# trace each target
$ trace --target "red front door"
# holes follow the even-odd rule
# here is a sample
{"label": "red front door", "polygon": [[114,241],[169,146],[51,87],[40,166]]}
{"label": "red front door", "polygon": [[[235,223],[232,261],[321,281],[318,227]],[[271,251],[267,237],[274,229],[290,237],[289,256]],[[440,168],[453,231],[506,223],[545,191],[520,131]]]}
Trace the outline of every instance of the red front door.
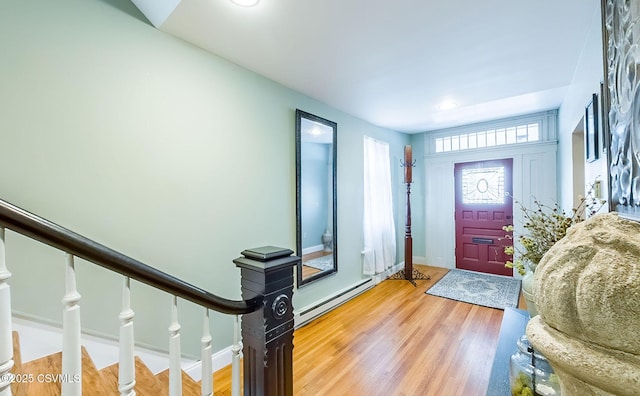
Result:
{"label": "red front door", "polygon": [[504,252],[504,246],[510,244],[510,240],[504,239],[503,226],[512,224],[512,197],[505,195],[512,192],[512,159],[495,160],[455,164],[454,172],[455,176],[455,190],[456,268],[500,275],[513,275],[512,269],[505,268],[504,264],[509,258]]}

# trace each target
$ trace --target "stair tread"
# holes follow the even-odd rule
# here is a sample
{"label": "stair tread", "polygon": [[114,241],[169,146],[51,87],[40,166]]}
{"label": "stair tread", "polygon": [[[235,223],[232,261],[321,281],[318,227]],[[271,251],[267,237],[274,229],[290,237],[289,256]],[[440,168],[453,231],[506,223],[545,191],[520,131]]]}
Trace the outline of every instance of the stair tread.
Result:
{"label": "stair tread", "polygon": [[[19,377],[12,383],[11,388],[13,396],[60,396],[62,388],[59,375],[62,371],[62,351],[27,362],[22,362],[19,333],[13,330],[14,365],[11,372]],[[84,346],[81,350],[82,360],[82,395],[118,395],[118,362],[99,371]],[[169,369],[155,375],[150,370],[137,355],[135,359],[136,380],[135,391],[139,396],[168,396],[169,374]],[[202,393],[200,383],[193,380],[186,372],[182,371],[182,394],[186,396],[198,396]],[[217,396],[225,396],[230,395],[229,387],[213,394]],[[214,375],[214,384],[215,386],[216,375]]]}
{"label": "stair tread", "polygon": [[106,388],[103,383],[100,375],[92,359],[88,353],[85,347],[82,347],[82,380],[83,394],[94,395],[99,395],[106,394]]}
{"label": "stair tread", "polygon": [[[62,372],[62,352],[58,352],[20,365],[19,369],[11,372],[20,376],[21,381],[17,381],[12,384],[12,393],[16,396],[28,395],[51,396],[61,395],[61,379],[54,377]],[[106,394],[101,377],[86,349],[83,346],[81,350],[82,360],[82,382],[83,394],[88,395]]]}
{"label": "stair tread", "polygon": [[[213,376],[214,392],[214,396],[231,396],[232,380],[232,365],[228,365],[214,372]],[[240,394],[243,394],[243,377],[244,377],[242,368],[240,371]],[[242,366],[242,359],[240,359],[241,364]]]}
{"label": "stair tread", "polygon": [[[168,392],[167,388],[164,388],[162,384],[138,356],[135,356],[135,370],[136,382],[134,389],[139,396],[167,396]],[[107,394],[118,394],[118,372],[119,366],[117,363],[99,370],[106,389]]]}
{"label": "stair tread", "polygon": [[13,331],[12,333],[13,345],[13,351],[14,369],[19,369],[22,363],[21,356],[20,344],[19,339],[19,335],[17,331]]}
{"label": "stair tread", "polygon": [[[182,391],[183,396],[201,396],[201,389],[200,384],[191,378],[186,372],[182,371]],[[161,383],[164,389],[169,389],[169,369],[167,369],[155,375]]]}

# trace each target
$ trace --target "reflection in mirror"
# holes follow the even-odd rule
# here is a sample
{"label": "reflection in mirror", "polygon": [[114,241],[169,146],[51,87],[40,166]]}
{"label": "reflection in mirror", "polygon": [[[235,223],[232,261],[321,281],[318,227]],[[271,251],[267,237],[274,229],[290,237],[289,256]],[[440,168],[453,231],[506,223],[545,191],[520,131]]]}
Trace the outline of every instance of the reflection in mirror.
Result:
{"label": "reflection in mirror", "polygon": [[300,110],[296,110],[296,189],[297,255],[302,257],[302,262],[298,264],[297,275],[298,287],[331,274],[337,272],[336,203],[336,142],[337,124],[333,122]]}

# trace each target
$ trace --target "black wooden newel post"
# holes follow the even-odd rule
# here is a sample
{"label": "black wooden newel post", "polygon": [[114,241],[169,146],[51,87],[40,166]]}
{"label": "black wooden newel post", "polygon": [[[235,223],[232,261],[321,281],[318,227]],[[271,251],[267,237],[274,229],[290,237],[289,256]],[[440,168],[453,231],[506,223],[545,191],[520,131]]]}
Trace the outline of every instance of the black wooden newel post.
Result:
{"label": "black wooden newel post", "polygon": [[293,396],[292,357],[294,324],[292,300],[293,288],[293,267],[300,261],[300,257],[292,256],[293,250],[269,246],[246,250],[242,252],[243,257],[238,258],[233,261],[241,269],[242,299],[247,300],[262,296],[263,307],[254,312],[242,316],[242,328],[244,384],[244,395],[257,396]]}

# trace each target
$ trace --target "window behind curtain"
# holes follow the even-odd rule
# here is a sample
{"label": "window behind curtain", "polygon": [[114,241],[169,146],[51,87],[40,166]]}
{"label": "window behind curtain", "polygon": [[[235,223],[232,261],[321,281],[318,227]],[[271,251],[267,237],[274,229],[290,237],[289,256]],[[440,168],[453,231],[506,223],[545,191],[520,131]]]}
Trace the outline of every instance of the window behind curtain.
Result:
{"label": "window behind curtain", "polygon": [[364,257],[363,274],[370,275],[382,272],[394,265],[396,257],[396,240],[395,225],[393,217],[393,209],[389,147],[387,143],[365,136],[364,141],[364,222],[363,226],[364,240]]}

